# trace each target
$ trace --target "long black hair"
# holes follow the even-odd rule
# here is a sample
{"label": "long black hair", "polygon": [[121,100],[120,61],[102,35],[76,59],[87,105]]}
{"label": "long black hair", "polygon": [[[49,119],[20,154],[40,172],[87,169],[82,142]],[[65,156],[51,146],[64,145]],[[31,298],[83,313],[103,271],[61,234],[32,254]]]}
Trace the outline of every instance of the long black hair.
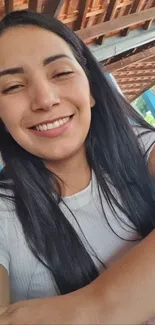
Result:
{"label": "long black hair", "polygon": [[[0,35],[10,28],[18,26],[35,25],[55,33],[65,40],[71,48],[76,58],[84,70],[89,80],[91,91],[96,103],[92,111],[91,126],[86,141],[86,152],[89,165],[96,175],[99,188],[99,193],[103,193],[112,210],[115,205],[125,213],[142,237],[147,236],[155,226],[155,202],[154,198],[155,188],[154,182],[149,173],[148,168],[136,136],[132,129],[132,124],[136,124],[139,128],[144,127],[148,131],[154,130],[137,114],[126,100],[108,82],[95,59],[85,44],[69,29],[58,20],[40,14],[27,11],[20,11],[10,13],[0,21]],[[57,181],[55,175],[47,170],[42,160],[21,148],[6,130],[2,120],[0,126],[0,150],[6,166],[1,174],[0,189],[11,189],[16,211],[23,228],[24,234],[29,247],[33,253],[50,271],[56,282],[61,294],[70,292],[88,284],[98,276],[98,272],[92,260],[75,231],[59,207],[61,196],[55,185]],[[117,200],[111,189],[111,182],[120,195],[121,201]],[[1,197],[4,196],[4,191],[1,191]],[[107,217],[104,212],[103,206],[103,217]]]}

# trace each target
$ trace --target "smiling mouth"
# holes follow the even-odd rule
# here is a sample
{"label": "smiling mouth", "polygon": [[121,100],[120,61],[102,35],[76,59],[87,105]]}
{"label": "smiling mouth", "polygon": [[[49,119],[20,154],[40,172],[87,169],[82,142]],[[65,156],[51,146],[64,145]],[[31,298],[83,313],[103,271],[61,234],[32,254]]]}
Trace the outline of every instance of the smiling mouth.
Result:
{"label": "smiling mouth", "polygon": [[41,124],[35,126],[31,128],[31,129],[42,132],[42,131],[46,131],[58,128],[61,126],[62,126],[68,123],[68,121],[74,116],[72,115],[70,116],[69,116],[55,120],[54,122],[45,122]]}

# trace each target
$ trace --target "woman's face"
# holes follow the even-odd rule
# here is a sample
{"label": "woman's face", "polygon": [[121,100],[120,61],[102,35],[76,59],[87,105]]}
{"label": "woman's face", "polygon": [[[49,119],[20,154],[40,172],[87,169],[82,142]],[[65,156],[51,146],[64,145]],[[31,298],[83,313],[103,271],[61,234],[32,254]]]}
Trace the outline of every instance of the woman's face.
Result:
{"label": "woman's face", "polygon": [[88,80],[83,70],[75,58],[70,48],[67,43],[55,34],[41,28],[32,26],[23,26],[7,30],[0,38],[0,117],[4,123],[8,131],[19,145],[29,152],[46,160],[53,160],[53,161],[65,159],[73,155],[83,147],[90,126],[91,116],[91,108],[94,104],[94,100],[91,95]]}

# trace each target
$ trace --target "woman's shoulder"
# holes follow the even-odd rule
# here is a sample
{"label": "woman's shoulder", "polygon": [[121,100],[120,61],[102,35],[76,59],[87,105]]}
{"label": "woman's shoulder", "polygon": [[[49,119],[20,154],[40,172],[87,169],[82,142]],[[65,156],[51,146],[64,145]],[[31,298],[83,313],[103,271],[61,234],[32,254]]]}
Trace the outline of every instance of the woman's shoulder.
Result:
{"label": "woman's shoulder", "polygon": [[16,214],[15,211],[15,203],[13,194],[12,190],[4,189],[0,187],[0,223],[1,223],[3,218],[4,220],[12,218]]}
{"label": "woman's shoulder", "polygon": [[5,237],[5,246],[6,244],[9,248],[10,247],[10,243],[16,242],[17,236],[20,230],[21,233],[21,226],[16,212],[15,203],[14,201],[12,192],[9,190],[5,190],[0,188],[0,248],[2,245],[2,243]]}
{"label": "woman's shoulder", "polygon": [[15,204],[14,204],[12,192],[9,190],[5,190],[0,187],[0,264],[3,265],[8,272],[9,274],[10,254],[10,250],[13,244],[16,240],[16,231],[15,226],[18,222],[15,211]]}

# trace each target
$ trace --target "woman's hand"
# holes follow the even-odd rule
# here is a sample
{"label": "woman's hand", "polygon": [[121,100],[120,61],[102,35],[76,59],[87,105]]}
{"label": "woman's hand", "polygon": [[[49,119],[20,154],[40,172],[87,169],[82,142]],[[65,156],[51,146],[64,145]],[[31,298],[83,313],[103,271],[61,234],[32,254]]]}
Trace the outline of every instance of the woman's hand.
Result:
{"label": "woman's hand", "polygon": [[[39,299],[27,300],[16,303],[9,306],[5,308],[0,308],[0,325],[28,325],[59,324],[94,324],[93,320],[91,320],[89,316],[90,314],[85,306],[84,296],[80,296],[79,291],[75,293],[56,297],[54,297]],[[94,314],[94,321],[95,319],[95,312]],[[89,307],[91,305],[88,303]]]}
{"label": "woman's hand", "polygon": [[0,325],[25,325],[70,324],[105,324],[109,325],[116,324],[143,324],[155,316],[155,230],[148,237],[139,244],[125,257],[113,265],[94,281],[86,287],[65,295],[61,296],[23,301],[10,305],[0,310]]}
{"label": "woman's hand", "polygon": [[28,300],[23,301],[10,305],[9,307],[0,309],[0,325],[25,325],[30,324],[34,325],[53,324],[63,324],[63,322],[66,324],[73,324],[74,318],[74,312],[70,308],[69,316],[67,312],[69,305],[66,309],[66,304],[63,303],[65,299],[53,298],[38,299]]}
{"label": "woman's hand", "polygon": [[66,307],[63,300],[55,298],[36,299],[23,301],[13,304],[6,308],[0,308],[0,325],[25,325],[30,324],[34,325],[53,324],[73,324],[74,320],[74,313],[71,308],[68,316],[67,310],[69,306]]}

